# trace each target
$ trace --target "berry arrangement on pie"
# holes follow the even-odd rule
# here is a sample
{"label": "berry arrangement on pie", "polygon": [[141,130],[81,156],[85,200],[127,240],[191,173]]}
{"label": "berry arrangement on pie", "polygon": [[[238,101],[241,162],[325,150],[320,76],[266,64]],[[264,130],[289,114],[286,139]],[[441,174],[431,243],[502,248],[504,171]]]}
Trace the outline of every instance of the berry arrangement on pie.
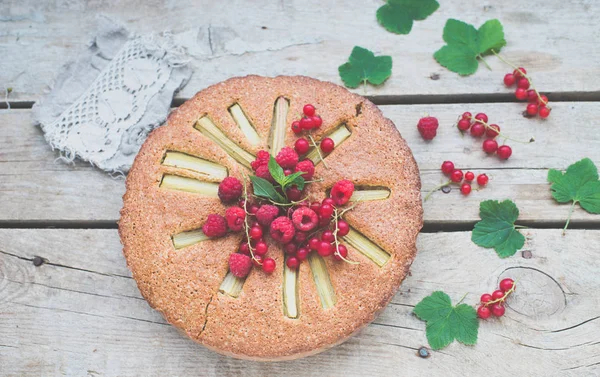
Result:
{"label": "berry arrangement on pie", "polygon": [[305,77],[247,77],[231,79],[203,90],[172,112],[165,125],[152,132],[140,151],[128,175],[119,229],[126,259],[141,292],[151,306],[162,313],[165,319],[198,343],[225,355],[256,360],[286,360],[314,354],[340,343],[374,319],[393,297],[406,275],[416,253],[416,237],[422,226],[422,214],[419,172],[411,152],[393,123],[371,102],[336,85]]}

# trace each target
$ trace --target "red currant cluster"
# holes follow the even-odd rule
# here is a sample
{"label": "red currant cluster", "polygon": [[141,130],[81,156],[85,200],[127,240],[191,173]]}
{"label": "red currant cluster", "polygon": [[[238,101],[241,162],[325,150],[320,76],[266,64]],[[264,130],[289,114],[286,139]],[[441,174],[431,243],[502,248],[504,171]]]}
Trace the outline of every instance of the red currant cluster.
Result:
{"label": "red currant cluster", "polygon": [[496,139],[500,134],[500,127],[496,124],[488,124],[488,116],[484,113],[477,113],[474,118],[470,112],[465,112],[459,119],[457,125],[458,129],[462,132],[467,132],[468,130],[473,137],[481,137],[485,135],[486,138],[482,145],[483,150],[488,154],[492,154],[496,153],[499,158],[505,160],[509,158],[512,154],[512,150],[510,146],[504,145],[499,146]]}
{"label": "red currant cluster", "polygon": [[307,131],[320,128],[322,124],[322,118],[318,115],[316,115],[316,110],[314,106],[310,104],[306,104],[303,108],[303,115],[300,120],[292,122],[291,129],[295,134],[299,134],[306,130]]}
{"label": "red currant cluster", "polygon": [[538,115],[542,118],[546,118],[550,115],[551,109],[548,105],[548,100],[547,96],[541,94],[533,87],[531,78],[527,74],[525,68],[519,67],[514,70],[513,73],[507,73],[504,77],[504,83],[508,88],[516,84],[515,96],[519,101],[527,100],[529,103],[526,108],[524,115],[531,117]]}
{"label": "red currant cluster", "polygon": [[[441,167],[442,172],[446,175],[450,177],[450,181],[447,182],[443,185],[447,185],[452,183],[461,184],[460,188],[462,195],[469,195],[472,190],[471,184],[475,178],[475,174],[473,172],[469,171],[463,174],[462,170],[456,169],[454,163],[450,161],[444,161]],[[480,187],[486,186],[489,180],[488,176],[485,174],[479,174],[476,181]]]}
{"label": "red currant cluster", "polygon": [[504,304],[506,300],[516,289],[516,284],[511,278],[504,278],[499,284],[499,289],[490,294],[486,293],[481,296],[480,305],[477,310],[478,316],[483,319],[486,319],[493,315],[499,318],[505,314],[505,308]]}

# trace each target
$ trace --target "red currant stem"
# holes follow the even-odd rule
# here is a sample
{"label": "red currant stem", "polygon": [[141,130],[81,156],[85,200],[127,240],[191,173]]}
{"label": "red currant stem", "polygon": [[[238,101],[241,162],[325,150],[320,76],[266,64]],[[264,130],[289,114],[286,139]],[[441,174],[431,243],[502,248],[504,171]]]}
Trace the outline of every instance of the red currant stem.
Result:
{"label": "red currant stem", "polygon": [[308,135],[308,136],[311,141],[313,146],[317,152],[320,159],[323,163],[326,168],[328,168],[328,167],[322,155],[321,154],[319,146],[317,144],[312,136],[313,135]]}
{"label": "red currant stem", "polygon": [[566,223],[563,229],[562,236],[566,235],[566,231],[573,213],[575,205],[577,202],[578,201],[573,201],[572,205],[571,205]]}
{"label": "red currant stem", "polygon": [[[358,199],[354,201],[354,204],[340,212],[339,215],[336,216],[339,218],[340,218],[347,212],[355,208],[359,203],[362,199],[364,195],[364,192]],[[337,212],[337,209],[333,209],[336,210]]]}
{"label": "red currant stem", "polygon": [[427,201],[432,194],[437,191],[441,189],[441,188],[450,184],[454,182],[451,180],[450,180],[446,182],[437,186],[433,189],[425,196],[424,201]]}
{"label": "red currant stem", "polygon": [[[497,135],[506,140],[510,140],[516,142],[524,144],[528,144],[535,141],[535,140],[532,136],[529,141],[524,141],[511,138],[502,133],[497,131],[493,129],[497,134]],[[481,120],[477,119],[473,117],[470,117],[470,119],[477,123],[481,123],[487,129],[492,129],[487,123]]]}
{"label": "red currant stem", "polygon": [[478,58],[482,61],[487,68],[491,71],[492,69],[480,53],[479,55],[478,53],[477,58]]}
{"label": "red currant stem", "polygon": [[300,204],[307,199],[308,199],[308,196],[304,198],[299,201],[292,201],[289,203],[280,203],[273,200],[269,198],[261,197],[255,195],[251,195],[255,198],[262,200],[266,199],[267,200],[273,204],[279,206],[292,206]]}
{"label": "red currant stem", "polygon": [[514,225],[515,228],[525,229],[529,229],[529,227],[520,225]]}
{"label": "red currant stem", "polygon": [[245,214],[244,221],[244,229],[246,234],[246,238],[249,250],[251,254],[252,260],[256,261],[259,265],[262,265],[262,263],[256,259],[254,254],[254,250],[251,244],[249,232],[249,228],[250,228],[248,220],[250,214],[247,209],[248,202],[247,183],[246,175],[244,174],[243,173],[244,189],[244,209],[246,216]]}
{"label": "red currant stem", "polygon": [[484,302],[484,306],[488,306],[496,303],[503,302],[508,298],[508,296],[514,292],[516,288],[516,282],[518,281],[514,281],[512,287],[512,288],[505,292],[504,296],[498,299],[489,301],[485,303]]}
{"label": "red currant stem", "polygon": [[335,229],[333,232],[334,239],[335,245],[335,253],[345,262],[350,264],[354,264],[355,265],[360,263],[356,261],[352,261],[347,259],[339,253],[338,248],[339,250],[339,241],[337,237],[337,234],[339,230],[338,223],[338,221],[341,215],[338,215],[337,208],[334,207],[334,213]]}
{"label": "red currant stem", "polygon": [[465,299],[468,294],[469,293],[465,293],[462,297],[456,304],[455,306],[457,306]]}
{"label": "red currant stem", "polygon": [[540,94],[533,84],[533,81],[530,76],[529,76],[518,67],[504,58],[498,53],[495,50],[491,49],[492,53],[498,57],[501,61],[510,66],[519,72],[523,77],[527,79],[530,85],[530,89],[534,90],[535,93],[538,98],[538,102],[542,103],[551,110],[551,107],[547,106],[547,101],[545,104]]}
{"label": "red currant stem", "polygon": [[325,180],[322,178],[317,178],[319,179],[311,180],[305,180],[305,184],[310,183],[321,182]]}

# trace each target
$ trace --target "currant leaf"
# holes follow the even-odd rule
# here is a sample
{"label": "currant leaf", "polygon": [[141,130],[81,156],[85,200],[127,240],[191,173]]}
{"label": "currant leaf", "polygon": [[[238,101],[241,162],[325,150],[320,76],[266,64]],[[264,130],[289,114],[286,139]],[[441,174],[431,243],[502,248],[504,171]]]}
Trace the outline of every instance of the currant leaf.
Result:
{"label": "currant leaf", "polygon": [[435,291],[431,295],[426,297],[414,307],[413,313],[422,320],[426,321],[426,336],[432,349],[437,350],[444,348],[450,344],[455,340],[467,345],[473,345],[477,342],[479,322],[478,323],[477,314],[474,308],[466,304],[459,304],[453,307],[450,297],[445,293],[441,291]]}
{"label": "currant leaf", "polygon": [[392,62],[391,56],[375,56],[373,52],[359,46],[355,46],[347,62],[339,66],[338,70],[341,78],[345,85],[350,88],[356,88],[362,83],[368,82],[374,85],[380,85],[391,76]]}
{"label": "currant leaf", "polygon": [[439,3],[435,0],[390,0],[378,9],[376,14],[378,22],[388,31],[398,34],[409,34],[412,28],[414,20],[423,20],[436,11],[439,7]]}
{"label": "currant leaf", "polygon": [[[584,158],[568,167],[565,173],[555,169],[550,169],[548,173],[548,180],[551,184],[552,197],[559,203],[563,203],[572,202],[572,206],[579,203],[581,207],[589,213],[600,214],[600,184],[598,171],[596,165],[588,158]],[[571,215],[570,213],[564,229],[568,227]]]}
{"label": "currant leaf", "polygon": [[507,200],[501,202],[493,200],[488,200],[480,203],[480,216],[482,220],[475,224],[471,239],[477,245],[488,248],[494,248],[499,257],[504,258],[514,255],[516,251],[522,248],[525,242],[525,237],[516,229],[514,224],[518,217],[519,211],[514,202]]}
{"label": "currant leaf", "polygon": [[443,33],[443,39],[448,44],[434,53],[434,58],[443,66],[454,72],[464,75],[469,75],[475,73],[478,67],[478,58],[482,60],[484,55],[490,54],[493,50],[497,52],[506,44],[502,24],[496,19],[488,20],[477,30],[474,26],[458,20],[450,19],[446,23]]}

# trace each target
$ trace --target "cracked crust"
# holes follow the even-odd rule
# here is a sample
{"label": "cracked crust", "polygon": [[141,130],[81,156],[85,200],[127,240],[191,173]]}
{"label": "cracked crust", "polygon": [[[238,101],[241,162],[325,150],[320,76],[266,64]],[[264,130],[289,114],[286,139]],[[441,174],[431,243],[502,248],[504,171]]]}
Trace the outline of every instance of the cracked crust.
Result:
{"label": "cracked crust", "polygon": [[[141,149],[128,175],[119,229],[127,262],[142,294],[153,308],[160,311],[168,321],[194,340],[222,354],[254,360],[279,360],[292,359],[320,352],[343,341],[374,319],[392,298],[407,273],[416,253],[416,237],[422,225],[419,171],[411,152],[395,126],[371,102],[336,85],[301,76],[271,78],[248,76],[228,80],[203,90],[172,113],[164,126],[153,131]],[[180,232],[200,228],[209,213],[224,213],[226,208],[215,198],[206,198],[196,194],[158,189],[162,175],[169,172],[197,178],[196,173],[160,165],[166,150],[180,151],[216,162],[227,167],[230,175],[240,178],[245,169],[192,126],[196,120],[207,114],[234,141],[253,154],[266,148],[275,100],[282,95],[291,101],[287,124],[298,118],[305,103],[313,103],[325,122],[314,135],[317,140],[344,122],[353,134],[327,157],[328,170],[322,163],[317,166],[315,176],[324,178],[323,182],[311,184],[306,193],[314,200],[320,200],[334,183],[341,179],[350,179],[358,186],[386,186],[392,192],[388,200],[361,202],[345,216],[349,224],[391,254],[390,260],[381,268],[349,246],[349,258],[360,261],[356,266],[326,258],[326,262],[337,297],[336,307],[326,310],[321,308],[308,263],[302,263],[299,270],[299,319],[291,319],[284,317],[282,299],[283,253],[277,245],[269,243],[269,255],[278,262],[275,272],[268,276],[256,268],[250,273],[238,299],[218,293],[218,288],[227,272],[228,255],[236,250],[242,235],[234,234],[175,250],[170,237]],[[252,149],[226,109],[239,102],[264,143]],[[288,127],[284,144],[291,146],[296,137]]]}

